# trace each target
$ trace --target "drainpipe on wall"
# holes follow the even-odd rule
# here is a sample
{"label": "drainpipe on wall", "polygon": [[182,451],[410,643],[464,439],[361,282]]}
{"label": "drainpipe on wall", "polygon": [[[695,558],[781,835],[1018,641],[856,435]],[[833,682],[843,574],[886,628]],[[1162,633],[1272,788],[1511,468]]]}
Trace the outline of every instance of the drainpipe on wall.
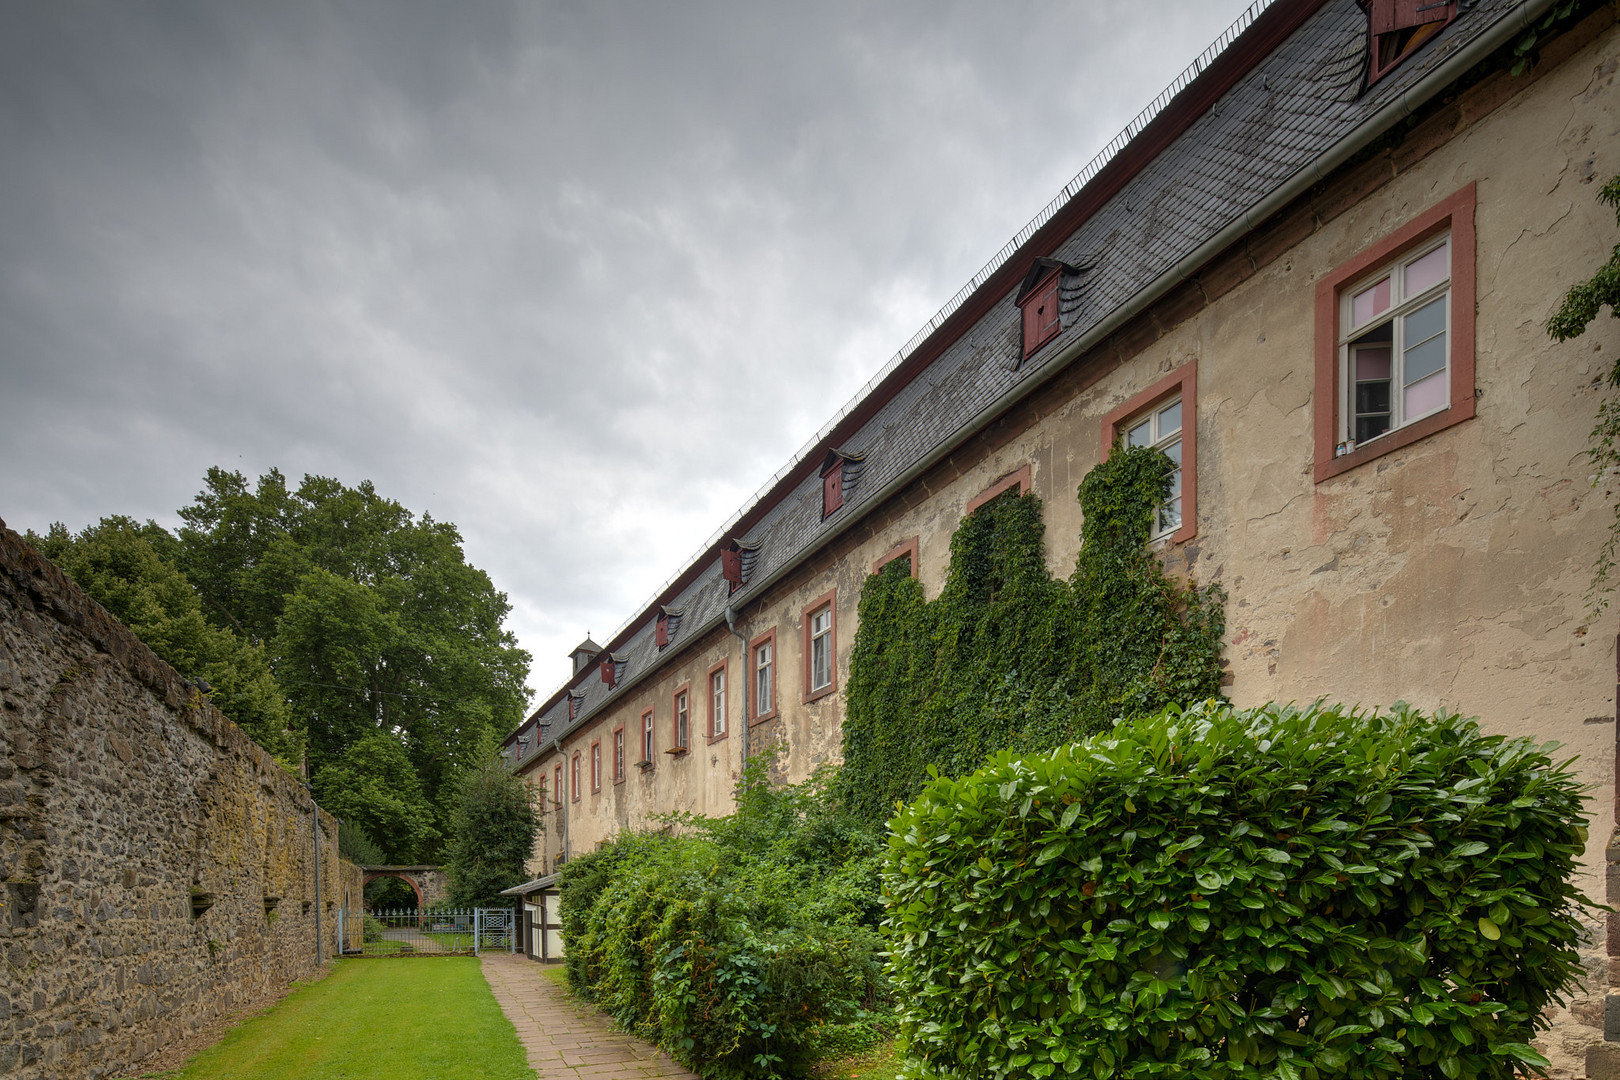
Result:
{"label": "drainpipe on wall", "polygon": [[299,782],[310,792],[312,811],[312,834],[314,849],[315,920],[318,968],[324,963],[324,942],[322,934],[322,914],[323,900],[320,869],[321,863],[319,819],[319,809],[313,795],[313,790],[309,783]]}
{"label": "drainpipe on wall", "polygon": [[[568,791],[569,799],[558,799],[560,810],[562,834],[561,859],[565,863],[570,857],[569,816],[568,806],[572,798],[572,792]],[[554,741],[553,747],[554,751],[562,762],[564,775],[570,784],[573,782],[573,776],[561,747],[561,739],[560,734]]]}
{"label": "drainpipe on wall", "polygon": [[735,612],[729,602],[724,612],[729,631],[738,638],[742,645],[742,658],[739,669],[741,692],[740,696],[741,708],[740,740],[742,764],[746,765],[749,754],[749,721],[748,698],[750,678],[747,636],[737,629],[735,622]]}

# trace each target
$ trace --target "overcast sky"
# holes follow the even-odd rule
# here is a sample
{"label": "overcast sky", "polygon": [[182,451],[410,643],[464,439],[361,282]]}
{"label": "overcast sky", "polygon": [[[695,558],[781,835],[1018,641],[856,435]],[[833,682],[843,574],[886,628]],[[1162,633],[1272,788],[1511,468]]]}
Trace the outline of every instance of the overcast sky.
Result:
{"label": "overcast sky", "polygon": [[603,641],[1141,108],[1241,12],[1248,0],[1073,0],[1069,3],[495,3],[103,2],[0,0],[0,518],[18,532],[124,514],[174,527],[209,466],[372,480],[382,494],[460,526],[469,560],[487,571],[514,605],[509,625],[534,657],[529,686],[543,696],[567,675],[565,652],[589,630]]}

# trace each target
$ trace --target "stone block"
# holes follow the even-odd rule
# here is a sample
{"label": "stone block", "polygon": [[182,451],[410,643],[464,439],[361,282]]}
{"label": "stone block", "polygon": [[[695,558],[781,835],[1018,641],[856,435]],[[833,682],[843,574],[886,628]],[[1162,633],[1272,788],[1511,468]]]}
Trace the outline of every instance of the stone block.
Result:
{"label": "stone block", "polygon": [[1587,1080],[1620,1080],[1620,1042],[1601,1042],[1589,1045],[1586,1051],[1586,1070]]}

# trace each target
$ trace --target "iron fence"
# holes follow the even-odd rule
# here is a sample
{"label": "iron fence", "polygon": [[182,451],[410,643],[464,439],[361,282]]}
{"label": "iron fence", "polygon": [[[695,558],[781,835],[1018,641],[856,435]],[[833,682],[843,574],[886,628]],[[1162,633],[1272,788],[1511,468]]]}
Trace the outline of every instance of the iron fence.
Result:
{"label": "iron fence", "polygon": [[516,952],[514,911],[506,908],[431,908],[351,911],[340,909],[338,913],[338,930],[342,956],[386,957],[432,955],[478,955],[485,951]]}

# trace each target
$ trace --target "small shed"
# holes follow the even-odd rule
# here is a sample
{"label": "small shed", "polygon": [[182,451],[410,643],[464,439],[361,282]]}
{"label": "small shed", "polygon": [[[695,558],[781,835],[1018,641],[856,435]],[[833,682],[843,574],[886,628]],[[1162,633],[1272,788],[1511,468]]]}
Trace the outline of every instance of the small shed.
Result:
{"label": "small shed", "polygon": [[560,896],[557,885],[560,874],[553,873],[502,891],[502,895],[513,896],[521,901],[520,916],[518,920],[519,948],[532,959],[545,963],[561,962],[565,956],[559,908]]}

